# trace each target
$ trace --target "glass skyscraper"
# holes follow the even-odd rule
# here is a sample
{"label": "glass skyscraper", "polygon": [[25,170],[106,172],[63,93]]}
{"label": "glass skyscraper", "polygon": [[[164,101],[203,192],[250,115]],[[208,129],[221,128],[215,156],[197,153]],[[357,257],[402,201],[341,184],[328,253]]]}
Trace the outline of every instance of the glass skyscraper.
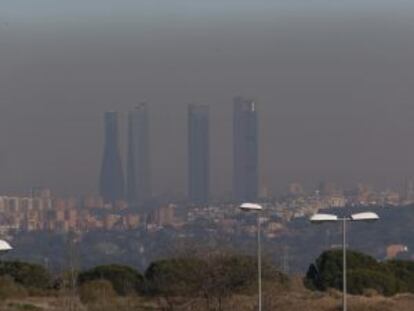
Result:
{"label": "glass skyscraper", "polygon": [[151,179],[150,166],[149,143],[149,126],[148,105],[145,103],[141,103],[128,113],[128,145],[127,196],[130,206],[135,207],[142,205],[150,199],[151,195]]}
{"label": "glass skyscraper", "polygon": [[100,177],[100,194],[106,203],[112,203],[124,199],[124,178],[119,146],[118,112],[106,112],[104,117],[105,129],[105,136],[104,149]]}
{"label": "glass skyscraper", "polygon": [[259,177],[258,168],[258,126],[257,105],[253,100],[236,97],[234,101],[233,128],[233,155],[234,159],[233,176],[233,189],[234,199],[239,202],[254,202],[258,196],[258,181]]}
{"label": "glass skyscraper", "polygon": [[194,104],[188,106],[188,171],[189,175],[188,180],[188,189],[190,201],[195,204],[207,204],[209,200],[210,182],[210,172],[209,135],[209,107],[206,105],[192,105]]}

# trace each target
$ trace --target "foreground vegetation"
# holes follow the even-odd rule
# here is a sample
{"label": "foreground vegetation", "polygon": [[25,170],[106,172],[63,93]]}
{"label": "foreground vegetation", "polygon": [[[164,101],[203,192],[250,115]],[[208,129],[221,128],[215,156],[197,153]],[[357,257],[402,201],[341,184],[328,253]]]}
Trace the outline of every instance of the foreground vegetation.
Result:
{"label": "foreground vegetation", "polygon": [[[352,294],[360,295],[369,290],[374,290],[382,295],[391,296],[401,293],[414,293],[414,262],[406,260],[392,260],[383,262],[379,262],[372,257],[355,251],[349,251],[347,254],[347,272],[348,292]],[[342,251],[337,250],[324,252],[309,268],[306,276],[305,283],[309,289],[325,291],[331,288],[342,289]]]}
{"label": "foreground vegetation", "polygon": [[[192,310],[196,311],[255,310],[257,298],[257,263],[254,258],[232,254],[217,253],[200,256],[188,255],[153,262],[143,274],[127,266],[117,265],[98,266],[82,272],[70,271],[58,276],[53,276],[41,266],[20,262],[0,262],[0,310],[88,310],[92,311],[133,310]],[[341,253],[337,251],[329,251],[320,255],[310,267],[305,278],[295,277],[289,278],[281,273],[272,265],[265,262],[263,266],[264,310],[320,310],[324,311],[337,310],[341,295],[338,290],[342,280],[341,267]],[[348,253],[349,273],[349,290],[354,296],[350,297],[350,310],[377,310],[381,311],[396,310],[414,310],[414,277],[414,263],[409,261],[400,261],[378,262],[372,257],[352,251]]]}

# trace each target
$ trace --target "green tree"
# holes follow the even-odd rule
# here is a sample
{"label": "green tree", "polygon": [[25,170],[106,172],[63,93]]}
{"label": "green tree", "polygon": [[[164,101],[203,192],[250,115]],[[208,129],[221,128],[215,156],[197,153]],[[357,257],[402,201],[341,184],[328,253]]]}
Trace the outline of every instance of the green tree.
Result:
{"label": "green tree", "polygon": [[[391,294],[395,292],[398,288],[398,282],[394,276],[386,266],[378,262],[371,256],[355,251],[347,251],[347,272],[349,276],[348,287],[351,293],[362,294],[363,288],[372,288],[384,293]],[[342,250],[331,250],[323,253],[318,257],[315,263],[310,265],[305,280],[305,285],[312,289],[323,290],[330,288],[342,289]]]}
{"label": "green tree", "polygon": [[201,290],[206,265],[204,261],[194,258],[177,258],[164,260],[152,262],[144,274],[147,282],[147,289],[150,294],[161,295],[183,296],[194,295]]}
{"label": "green tree", "polygon": [[0,276],[5,276],[7,275],[13,278],[14,281],[28,288],[32,287],[33,288],[45,289],[51,286],[51,277],[49,273],[45,268],[40,265],[17,261],[6,261],[4,262],[0,262]]}
{"label": "green tree", "polygon": [[385,263],[385,267],[392,273],[399,282],[398,284],[400,292],[414,292],[414,262],[406,260],[390,260]]}
{"label": "green tree", "polygon": [[[150,293],[159,297],[168,310],[172,310],[180,303],[185,304],[196,298],[203,298],[207,305],[207,310],[223,310],[223,303],[226,298],[237,293],[251,293],[253,288],[256,292],[257,280],[257,260],[251,257],[222,253],[216,253],[199,257],[179,258],[164,260],[153,262],[147,270],[145,276],[148,283],[148,288]],[[269,264],[263,263],[263,273],[264,281],[279,282],[287,279]]]}
{"label": "green tree", "polygon": [[143,290],[144,284],[143,276],[139,272],[132,268],[127,266],[112,264],[114,265],[106,265],[98,266],[86,271],[80,273],[78,279],[78,280],[81,285],[88,281],[99,280],[105,280],[109,281],[112,285],[115,291],[120,295],[124,295],[133,294]]}
{"label": "green tree", "polygon": [[387,273],[379,271],[364,269],[354,269],[349,271],[347,276],[348,278],[348,292],[352,294],[363,294],[365,289],[375,289],[379,293],[383,295],[388,296],[394,295],[398,292],[400,287],[399,282],[392,273]]}

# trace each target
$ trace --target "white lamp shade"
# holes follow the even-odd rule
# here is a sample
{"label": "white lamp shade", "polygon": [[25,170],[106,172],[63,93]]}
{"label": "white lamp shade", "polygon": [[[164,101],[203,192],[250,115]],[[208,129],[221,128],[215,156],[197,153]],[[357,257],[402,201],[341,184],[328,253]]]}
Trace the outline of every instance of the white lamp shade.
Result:
{"label": "white lamp shade", "polygon": [[12,249],[11,245],[7,242],[3,240],[0,240],[0,252],[6,252]]}
{"label": "white lamp shade", "polygon": [[351,217],[350,217],[352,221],[375,221],[379,219],[379,217],[376,213],[370,212],[362,212],[364,213],[359,213],[351,215]]}
{"label": "white lamp shade", "polygon": [[334,222],[338,221],[338,217],[336,215],[328,214],[314,214],[310,219],[310,221],[315,223],[330,222]]}
{"label": "white lamp shade", "polygon": [[263,210],[263,207],[261,205],[253,203],[243,203],[240,207],[241,210],[248,211],[259,211]]}

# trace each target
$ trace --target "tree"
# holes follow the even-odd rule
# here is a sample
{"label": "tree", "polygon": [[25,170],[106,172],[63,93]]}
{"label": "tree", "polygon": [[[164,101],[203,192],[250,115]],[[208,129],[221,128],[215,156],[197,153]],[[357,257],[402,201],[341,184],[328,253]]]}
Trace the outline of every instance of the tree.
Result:
{"label": "tree", "polygon": [[81,285],[88,281],[99,280],[105,280],[109,281],[112,285],[114,289],[119,295],[123,295],[134,294],[138,292],[143,290],[144,286],[144,282],[143,277],[139,272],[132,268],[127,266],[112,264],[114,265],[106,265],[98,266],[86,271],[80,273],[78,279],[78,280]]}
{"label": "tree", "polygon": [[[200,298],[206,302],[208,310],[222,310],[225,299],[230,296],[237,293],[251,293],[252,289],[256,290],[257,282],[257,262],[255,258],[250,257],[218,252],[219,253],[207,254],[199,257],[197,256],[164,260],[153,262],[147,270],[145,275],[150,293],[163,299],[164,309],[171,310],[180,303],[185,304],[191,303],[192,300]],[[284,277],[270,265],[263,263],[263,272],[264,279],[273,282],[281,282]]]}
{"label": "tree", "polygon": [[[347,261],[348,291],[353,294],[362,294],[365,289],[374,289],[385,295],[392,295],[398,292],[401,287],[401,281],[395,275],[392,270],[386,264],[377,262],[373,257],[359,252],[351,251],[347,251]],[[342,251],[338,250],[331,250],[321,254],[316,261],[315,264],[311,264],[306,275],[305,284],[308,288],[320,290],[324,291],[330,288],[342,289]]]}
{"label": "tree", "polygon": [[205,262],[195,258],[175,258],[173,259],[162,260],[151,263],[145,273],[145,277],[147,282],[147,289],[150,294],[165,294],[179,296],[195,295],[201,288],[202,284],[202,274],[205,269]]}
{"label": "tree", "polygon": [[5,276],[7,275],[13,278],[14,281],[28,288],[34,288],[45,289],[51,286],[51,277],[48,271],[43,267],[39,265],[17,261],[6,261],[4,262],[0,262],[0,275]]}
{"label": "tree", "polygon": [[414,292],[414,262],[406,260],[391,260],[384,263],[385,267],[392,273],[399,282],[398,283],[399,288],[398,289],[399,292]]}
{"label": "tree", "polygon": [[386,296],[390,296],[394,295],[398,292],[399,288],[399,281],[395,278],[393,274],[384,272],[366,269],[353,269],[347,274],[348,280],[348,292],[352,294],[363,294],[365,289],[374,289],[379,293]]}

